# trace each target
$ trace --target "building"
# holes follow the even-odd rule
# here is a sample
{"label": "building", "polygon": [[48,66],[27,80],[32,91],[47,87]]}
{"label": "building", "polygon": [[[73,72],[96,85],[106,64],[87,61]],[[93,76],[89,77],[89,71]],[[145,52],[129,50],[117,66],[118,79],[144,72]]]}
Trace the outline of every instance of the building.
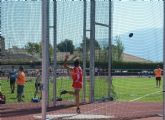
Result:
{"label": "building", "polygon": [[0,36],[0,63],[10,64],[11,63],[19,63],[28,62],[39,61],[39,59],[34,56],[31,55],[27,53],[25,49],[21,48],[14,47],[7,50],[5,48],[5,41],[4,37]]}
{"label": "building", "polygon": [[151,63],[154,61],[149,60],[136,56],[130,54],[124,53],[123,52],[122,57],[123,61],[126,62],[134,62],[147,63]]}
{"label": "building", "polygon": [[4,37],[0,36],[0,56],[6,55],[5,54],[5,41]]}

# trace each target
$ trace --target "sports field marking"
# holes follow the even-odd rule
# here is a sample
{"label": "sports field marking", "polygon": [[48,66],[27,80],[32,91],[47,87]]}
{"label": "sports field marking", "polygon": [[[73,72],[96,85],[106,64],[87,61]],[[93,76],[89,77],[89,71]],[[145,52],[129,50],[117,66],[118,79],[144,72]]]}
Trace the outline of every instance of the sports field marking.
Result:
{"label": "sports field marking", "polygon": [[150,93],[145,95],[137,98],[129,101],[130,102],[132,102],[143,98],[150,95],[161,92],[160,90],[152,93]]}
{"label": "sports field marking", "polygon": [[[84,112],[84,114],[88,114],[98,110],[103,109],[105,110],[105,106],[103,105],[99,107],[97,106],[95,109],[89,110],[86,112]],[[110,116],[108,116],[106,117],[115,118],[115,116],[113,115]],[[111,103],[114,104],[116,103]]]}
{"label": "sports field marking", "polygon": [[[98,120],[103,119],[109,119],[113,117],[109,116],[101,115],[97,115],[83,114],[60,114],[58,115],[48,115],[46,116],[46,120],[82,120],[80,119],[85,120],[91,120],[96,119],[94,120],[100,119]],[[40,115],[34,115],[33,118],[37,120],[42,118],[42,116]]]}
{"label": "sports field marking", "polygon": [[97,106],[95,109],[89,110],[86,112],[83,113],[87,114],[85,113],[90,113],[94,111],[100,110],[101,109],[105,109],[105,106],[99,107]]}

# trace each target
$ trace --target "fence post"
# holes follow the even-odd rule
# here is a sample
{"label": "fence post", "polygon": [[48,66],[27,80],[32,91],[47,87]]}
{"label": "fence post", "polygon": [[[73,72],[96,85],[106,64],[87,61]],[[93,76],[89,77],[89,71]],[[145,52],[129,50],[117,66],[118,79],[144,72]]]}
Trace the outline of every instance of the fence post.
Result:
{"label": "fence post", "polygon": [[163,120],[165,120],[165,100],[164,102],[165,98],[165,0],[163,0],[163,16],[164,14],[163,19]]}
{"label": "fence post", "polygon": [[86,0],[84,0],[84,11],[83,15],[84,13],[83,18],[83,58],[82,56],[83,60],[83,96],[82,101],[85,102],[86,102],[86,9],[87,5]]}
{"label": "fence post", "polygon": [[58,1],[54,0],[54,10],[53,14],[54,12],[53,18],[54,16],[54,23],[53,30],[54,34],[53,32],[54,40],[54,44],[53,42],[54,46],[54,53],[53,57],[54,55],[54,59],[53,66],[54,64],[53,71],[53,104],[55,107],[56,103],[56,94],[57,86],[56,85],[57,81],[56,80],[57,76],[56,72],[57,68],[57,50],[56,52],[57,48],[57,2]]}
{"label": "fence post", "polygon": [[48,98],[48,71],[49,55],[48,57],[49,49],[49,21],[48,23],[49,19],[49,0],[42,0],[42,27],[42,86],[43,84],[42,95],[42,120],[46,120],[46,115],[48,100],[47,102]]}
{"label": "fence post", "polygon": [[95,47],[94,43],[95,39],[95,0],[91,0],[90,3],[90,8],[91,6],[90,11],[90,101],[91,103],[94,102],[94,86],[95,82],[94,84],[95,76],[94,76],[95,74],[95,63],[94,65],[95,59],[94,60],[95,56]]}

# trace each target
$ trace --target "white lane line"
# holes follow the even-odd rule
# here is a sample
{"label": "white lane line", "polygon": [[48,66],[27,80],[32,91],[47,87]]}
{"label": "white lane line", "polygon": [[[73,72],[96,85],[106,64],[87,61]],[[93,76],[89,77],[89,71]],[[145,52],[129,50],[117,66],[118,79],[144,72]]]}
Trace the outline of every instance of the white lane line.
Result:
{"label": "white lane line", "polygon": [[143,98],[150,95],[161,92],[162,91],[155,91],[157,92],[150,93],[145,95],[132,100],[129,101],[132,102]]}

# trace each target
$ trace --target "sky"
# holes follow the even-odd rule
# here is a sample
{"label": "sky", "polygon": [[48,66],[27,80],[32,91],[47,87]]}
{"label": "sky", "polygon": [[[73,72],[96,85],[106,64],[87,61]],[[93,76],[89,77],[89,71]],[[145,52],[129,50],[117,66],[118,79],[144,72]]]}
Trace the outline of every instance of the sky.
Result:
{"label": "sky", "polygon": [[[155,2],[143,1],[139,2],[114,2],[113,19],[113,35],[121,35],[121,40],[123,41],[125,48],[125,52],[131,54],[147,59],[154,61],[162,61],[163,59],[163,3],[164,2],[155,0]],[[131,38],[128,37],[128,34],[132,32],[135,35]]]}
{"label": "sky", "polygon": [[[149,59],[155,61],[162,61],[163,46],[162,45],[163,37],[162,39],[163,17],[163,2],[161,1],[153,0],[153,3],[146,0],[142,1],[138,0],[139,1],[124,0],[120,1],[114,0],[112,10],[112,26],[112,37],[113,39],[116,35],[120,36],[125,48],[124,52],[144,58]],[[39,42],[41,39],[41,2],[37,1],[30,2],[30,1],[23,2],[23,1],[16,2],[14,1],[7,2],[3,1],[2,4],[2,12],[1,16],[2,22],[2,29],[1,27],[2,34],[5,38],[6,48],[9,48],[13,46],[23,47],[29,42]],[[73,40],[74,46],[78,46],[82,43],[83,31],[83,1],[61,1],[57,3],[57,10],[58,14],[57,19],[57,42],[63,41],[64,39],[68,39]],[[101,23],[108,24],[108,1],[97,1],[96,4],[96,21]],[[107,45],[108,41],[108,29],[100,26],[96,26],[96,38],[101,45]],[[53,4],[54,3],[50,2],[50,26],[54,25],[53,24]],[[90,29],[89,21],[90,23],[89,1],[87,7],[87,29]],[[50,28],[50,42],[53,43],[53,35],[52,28]],[[127,35],[131,32],[135,34],[130,40]],[[87,37],[89,37],[89,32],[87,32]],[[115,44],[114,39],[112,40],[113,44]]]}
{"label": "sky", "polygon": [[114,32],[115,35],[118,31],[118,34],[122,34],[125,32],[130,32],[131,30],[140,29],[145,28],[143,29],[150,28],[157,28],[162,27],[163,17],[163,2],[159,2],[156,0],[154,0],[158,2],[153,2],[143,1],[139,2],[140,0],[137,2],[114,2],[114,5],[113,5],[115,8],[113,10],[114,27],[118,27],[117,28]]}

